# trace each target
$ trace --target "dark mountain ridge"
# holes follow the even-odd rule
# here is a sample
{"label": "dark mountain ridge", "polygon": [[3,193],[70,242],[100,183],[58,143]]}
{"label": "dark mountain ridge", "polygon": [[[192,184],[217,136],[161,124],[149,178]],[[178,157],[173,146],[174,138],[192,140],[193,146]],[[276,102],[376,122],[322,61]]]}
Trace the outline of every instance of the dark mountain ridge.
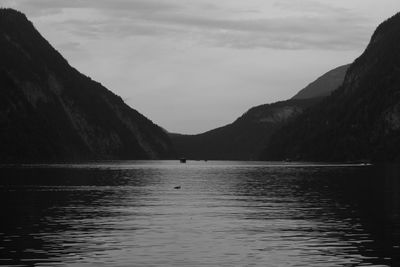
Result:
{"label": "dark mountain ridge", "polygon": [[328,72],[323,75],[303,89],[291,99],[270,104],[266,104],[254,107],[249,110],[231,124],[196,135],[170,134],[171,139],[178,154],[193,159],[237,160],[252,160],[257,159],[273,133],[284,125],[289,121],[293,120],[311,106],[317,103],[336,89],[343,81],[345,72],[349,65],[344,65]]}
{"label": "dark mountain ridge", "polygon": [[303,89],[291,99],[270,104],[266,104],[254,107],[250,109],[240,117],[232,123],[200,134],[194,135],[170,134],[171,139],[178,154],[191,159],[239,160],[252,160],[257,159],[273,133],[284,125],[289,121],[293,120],[311,106],[317,103],[336,89],[343,81],[345,73],[349,65],[343,65],[328,72],[323,75]]}
{"label": "dark mountain ridge", "polygon": [[268,104],[261,105],[250,109],[240,117],[232,123],[216,129],[211,130],[201,134],[193,135],[170,134],[171,139],[178,154],[191,159],[231,160],[249,160],[256,159],[261,152],[272,133],[284,125],[290,120],[296,117],[309,107],[320,101],[322,98],[313,98],[309,99],[294,99]]}
{"label": "dark mountain ridge", "polygon": [[299,160],[334,161],[352,161],[357,160],[390,161],[400,157],[400,23],[400,13],[381,23],[374,33],[365,51],[349,68],[341,87],[320,103],[310,109],[275,133],[271,138],[260,158],[267,160],[280,160],[288,158]]}
{"label": "dark mountain ridge", "polygon": [[155,159],[172,157],[173,149],[168,135],[159,127],[135,110],[126,105],[121,98],[76,70],[46,41],[22,13],[11,9],[0,9],[0,153],[0,162],[33,161],[50,161],[104,159]]}

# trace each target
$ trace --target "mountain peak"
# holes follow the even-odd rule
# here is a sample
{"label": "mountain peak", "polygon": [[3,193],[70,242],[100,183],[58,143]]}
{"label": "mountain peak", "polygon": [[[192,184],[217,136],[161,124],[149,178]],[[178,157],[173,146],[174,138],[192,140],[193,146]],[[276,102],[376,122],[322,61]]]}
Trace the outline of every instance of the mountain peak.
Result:
{"label": "mountain peak", "polygon": [[383,161],[390,161],[400,156],[400,56],[400,15],[399,13],[379,25],[362,55],[354,61],[347,71],[343,84],[321,103],[311,108],[272,136],[262,156],[263,159],[273,160],[290,158],[299,160],[340,161],[370,160]]}
{"label": "mountain peak", "polygon": [[0,128],[0,161],[52,161],[92,159],[148,159],[167,158],[172,156],[173,150],[167,134],[159,127],[135,110],[126,105],[121,98],[117,96],[99,83],[92,80],[75,69],[45,40],[23,13],[12,9],[0,9]]}
{"label": "mountain peak", "polygon": [[293,99],[304,99],[318,97],[322,97],[327,96],[339,87],[343,82],[346,72],[350,65],[348,64],[336,68],[327,72],[316,80],[311,83],[303,89],[299,91],[296,95],[291,98]]}
{"label": "mountain peak", "polygon": [[378,39],[379,35],[384,34],[385,34],[389,31],[393,30],[392,26],[395,25],[399,26],[398,25],[400,24],[400,12],[398,13],[397,13],[391,17],[382,22],[376,29],[373,34],[371,38],[371,43],[373,43]]}
{"label": "mountain peak", "polygon": [[2,24],[6,23],[10,24],[17,23],[28,23],[33,26],[33,25],[28,19],[25,14],[17,10],[10,8],[0,8],[0,21]]}
{"label": "mountain peak", "polygon": [[6,16],[17,16],[25,18],[26,21],[27,19],[27,18],[24,13],[21,12],[17,10],[10,8],[0,8],[0,14],[3,19]]}

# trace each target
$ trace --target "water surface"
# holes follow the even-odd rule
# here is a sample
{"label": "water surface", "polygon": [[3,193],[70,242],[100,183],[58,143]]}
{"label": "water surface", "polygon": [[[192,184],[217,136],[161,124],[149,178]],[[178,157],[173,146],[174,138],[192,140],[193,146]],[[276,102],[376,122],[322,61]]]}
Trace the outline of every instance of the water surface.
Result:
{"label": "water surface", "polygon": [[399,167],[394,165],[376,166],[329,165],[307,164],[282,164],[258,162],[189,162],[185,164],[173,161],[121,161],[83,164],[0,166],[0,206],[1,210],[0,235],[0,265],[21,266],[263,266],[400,266],[400,176]]}

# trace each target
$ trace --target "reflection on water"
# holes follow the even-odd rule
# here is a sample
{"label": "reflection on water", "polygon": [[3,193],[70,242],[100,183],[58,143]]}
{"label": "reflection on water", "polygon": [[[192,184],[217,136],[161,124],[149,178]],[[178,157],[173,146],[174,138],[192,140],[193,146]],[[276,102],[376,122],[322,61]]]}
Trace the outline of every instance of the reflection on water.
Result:
{"label": "reflection on water", "polygon": [[[237,162],[191,162],[183,164],[168,161],[156,162],[112,162],[74,165],[4,166],[0,168],[0,206],[2,213],[0,224],[0,265],[45,266],[65,265],[70,266],[141,266],[145,265],[212,266],[355,266],[363,265],[400,266],[400,166],[367,166],[272,165],[267,163]],[[182,186],[180,190],[173,189],[178,185]]]}

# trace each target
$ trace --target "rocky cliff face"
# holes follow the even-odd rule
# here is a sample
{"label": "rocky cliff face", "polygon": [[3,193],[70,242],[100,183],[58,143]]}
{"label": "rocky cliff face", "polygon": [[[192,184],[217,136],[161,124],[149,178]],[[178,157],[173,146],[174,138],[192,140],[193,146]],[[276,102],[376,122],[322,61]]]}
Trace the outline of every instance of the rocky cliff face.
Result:
{"label": "rocky cliff face", "polygon": [[312,108],[274,134],[269,143],[262,154],[262,158],[278,160],[288,158],[306,160],[341,161],[366,160],[390,161],[400,157],[400,27],[400,13],[382,23],[376,30],[366,50],[349,68],[343,83],[341,87],[321,103]]}
{"label": "rocky cliff face", "polygon": [[49,161],[95,159],[154,159],[171,157],[173,153],[172,145],[167,134],[159,127],[136,111],[125,104],[122,99],[98,83],[85,76],[70,66],[66,60],[41,36],[23,14],[11,9],[0,9],[0,101],[0,161]]}

